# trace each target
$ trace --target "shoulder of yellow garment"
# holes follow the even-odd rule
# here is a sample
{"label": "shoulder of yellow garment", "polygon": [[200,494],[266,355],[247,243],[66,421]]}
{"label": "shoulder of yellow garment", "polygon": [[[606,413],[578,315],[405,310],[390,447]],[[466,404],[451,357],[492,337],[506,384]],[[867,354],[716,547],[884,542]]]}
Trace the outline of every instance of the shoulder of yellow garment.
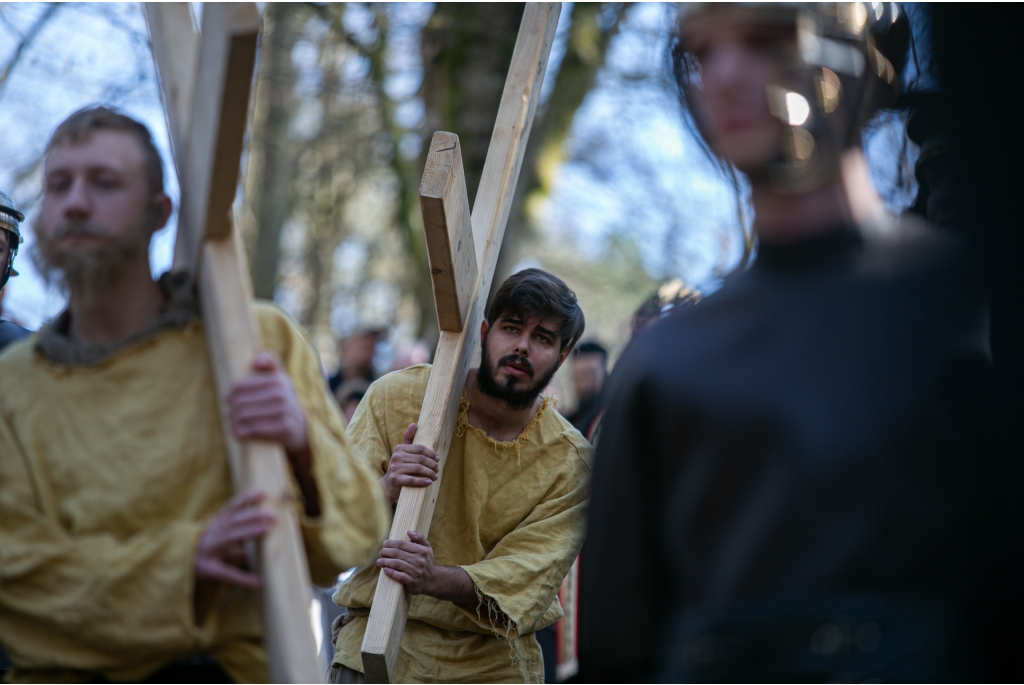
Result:
{"label": "shoulder of yellow garment", "polygon": [[420,396],[424,395],[432,365],[424,363],[412,366],[405,369],[388,373],[375,381],[370,387],[377,392],[390,392],[399,391],[405,393],[419,391]]}
{"label": "shoulder of yellow garment", "polygon": [[15,373],[31,364],[33,360],[33,348],[37,333],[9,344],[0,354],[0,367],[3,371],[0,373],[0,377],[6,377],[8,374]]}
{"label": "shoulder of yellow garment", "polygon": [[289,346],[303,337],[299,327],[285,311],[272,302],[263,300],[255,300],[253,304],[257,320],[262,336],[263,347],[275,350],[282,354],[286,353]]}
{"label": "shoulder of yellow garment", "polygon": [[568,442],[576,456],[589,471],[591,465],[593,448],[583,435],[566,419],[555,409],[551,400],[547,400],[549,404],[544,418],[554,426],[551,432],[555,440],[563,440]]}

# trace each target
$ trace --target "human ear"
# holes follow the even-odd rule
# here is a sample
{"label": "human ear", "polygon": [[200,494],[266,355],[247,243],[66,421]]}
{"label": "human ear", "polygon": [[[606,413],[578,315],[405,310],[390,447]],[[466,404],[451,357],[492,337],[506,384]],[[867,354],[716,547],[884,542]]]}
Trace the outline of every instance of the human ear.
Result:
{"label": "human ear", "polygon": [[559,357],[559,361],[558,363],[560,367],[564,363],[572,349],[566,348],[561,351]]}
{"label": "human ear", "polygon": [[154,232],[165,226],[173,210],[173,204],[170,198],[164,192],[155,193],[151,201],[151,206],[154,219]]}

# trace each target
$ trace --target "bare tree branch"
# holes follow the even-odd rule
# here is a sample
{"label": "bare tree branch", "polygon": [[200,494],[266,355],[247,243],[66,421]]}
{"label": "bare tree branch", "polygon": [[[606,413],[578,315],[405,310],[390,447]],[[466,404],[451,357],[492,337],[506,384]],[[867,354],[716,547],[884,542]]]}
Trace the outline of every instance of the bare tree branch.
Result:
{"label": "bare tree branch", "polygon": [[14,69],[22,57],[48,22],[63,3],[52,3],[46,9],[40,17],[33,25],[23,37],[21,41],[15,50],[11,58],[0,73],[0,98],[2,98],[6,85]]}

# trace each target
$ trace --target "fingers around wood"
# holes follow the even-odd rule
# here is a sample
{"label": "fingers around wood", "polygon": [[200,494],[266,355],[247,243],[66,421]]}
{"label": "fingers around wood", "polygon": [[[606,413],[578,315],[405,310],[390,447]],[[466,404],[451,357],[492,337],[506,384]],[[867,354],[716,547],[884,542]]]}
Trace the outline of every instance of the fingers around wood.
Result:
{"label": "fingers around wood", "polygon": [[251,572],[217,559],[207,559],[202,562],[201,576],[205,579],[218,580],[250,589],[255,589],[261,587],[261,580],[258,574]]}

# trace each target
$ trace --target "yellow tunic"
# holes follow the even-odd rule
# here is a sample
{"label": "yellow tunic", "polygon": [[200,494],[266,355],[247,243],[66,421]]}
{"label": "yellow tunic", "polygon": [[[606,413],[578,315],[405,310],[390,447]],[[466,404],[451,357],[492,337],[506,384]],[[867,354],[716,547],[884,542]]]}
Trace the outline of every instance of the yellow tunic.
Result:
{"label": "yellow tunic", "polygon": [[[444,470],[428,539],[433,547],[436,564],[462,567],[472,579],[481,598],[479,610],[463,609],[452,603],[421,595],[413,597],[394,676],[395,682],[543,682],[543,659],[533,632],[556,621],[562,614],[555,595],[582,543],[590,446],[545,398],[543,409],[515,443],[498,443],[467,423],[463,406]],[[382,475],[408,424],[417,421],[431,366],[422,365],[388,375],[374,383],[355,414],[347,434],[354,453],[365,459]],[[335,602],[341,606],[363,608],[371,606],[378,570],[371,564],[352,576],[335,594]],[[339,633],[334,661],[362,672],[360,648],[367,619],[357,616]],[[501,627],[499,610],[515,623],[511,632]]]}
{"label": "yellow tunic", "polygon": [[[181,326],[158,330],[94,364],[57,365],[32,347],[38,335],[8,349],[0,359],[0,640],[16,666],[13,681],[53,681],[135,680],[184,655],[209,651],[236,680],[266,683],[268,676],[256,593],[220,583],[202,602],[198,618],[193,607],[194,557],[198,537],[206,523],[233,493],[202,323],[196,318]],[[269,305],[256,306],[264,346],[276,352],[290,376],[308,420],[314,474],[321,499],[321,514],[315,521],[302,516],[301,523],[314,582],[330,585],[339,571],[367,561],[387,532],[388,514],[375,475],[349,455],[338,410],[325,389],[315,353],[281,311]]]}

